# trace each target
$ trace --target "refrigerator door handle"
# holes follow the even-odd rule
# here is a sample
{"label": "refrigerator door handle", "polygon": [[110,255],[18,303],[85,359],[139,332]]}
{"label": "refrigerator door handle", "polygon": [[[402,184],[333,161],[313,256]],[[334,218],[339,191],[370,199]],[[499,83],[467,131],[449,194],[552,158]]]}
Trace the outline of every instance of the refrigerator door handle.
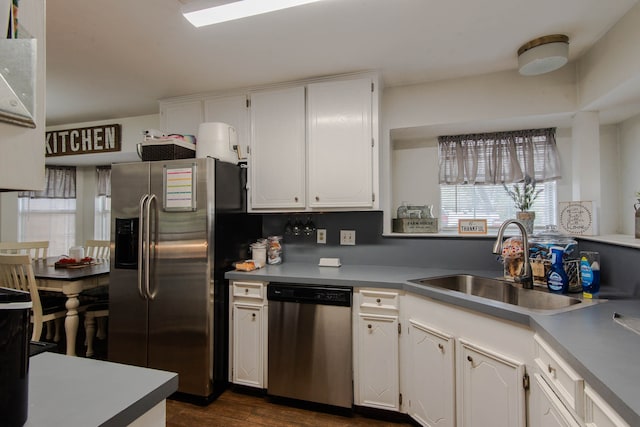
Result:
{"label": "refrigerator door handle", "polygon": [[[144,262],[145,274],[144,279],[145,293],[148,300],[154,300],[157,292],[155,289],[151,293],[150,268],[151,257],[155,254],[155,249],[152,252],[152,243],[155,247],[155,229],[157,222],[157,201],[156,196],[153,194],[148,197],[145,209],[145,214],[146,218],[145,225],[145,247],[147,251]],[[154,229],[151,229],[151,207],[153,203],[154,209],[154,219],[153,223]],[[152,238],[152,230],[153,232],[153,241]]]}
{"label": "refrigerator door handle", "polygon": [[145,222],[145,209],[149,196],[147,193],[141,197],[139,204],[139,210],[138,233],[138,258],[137,262],[138,268],[138,274],[137,287],[139,296],[145,301],[147,298],[143,291],[142,285],[143,287],[144,266],[143,262],[145,258],[144,236]]}

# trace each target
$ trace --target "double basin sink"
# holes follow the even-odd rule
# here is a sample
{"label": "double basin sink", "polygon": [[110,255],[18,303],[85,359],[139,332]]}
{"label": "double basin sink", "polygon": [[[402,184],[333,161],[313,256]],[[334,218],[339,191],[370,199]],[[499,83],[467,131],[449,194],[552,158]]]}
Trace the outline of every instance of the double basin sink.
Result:
{"label": "double basin sink", "polygon": [[579,298],[561,294],[556,294],[540,289],[524,289],[521,284],[503,280],[486,278],[478,276],[460,274],[447,276],[411,280],[411,282],[440,289],[449,290],[484,298],[528,309],[539,311],[559,312],[571,310],[588,304],[587,302]]}

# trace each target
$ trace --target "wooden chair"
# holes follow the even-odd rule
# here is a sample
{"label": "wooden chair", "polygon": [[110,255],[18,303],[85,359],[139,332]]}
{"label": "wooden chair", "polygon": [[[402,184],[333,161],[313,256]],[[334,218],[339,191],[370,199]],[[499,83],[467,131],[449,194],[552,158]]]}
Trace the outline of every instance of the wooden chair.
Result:
{"label": "wooden chair", "polygon": [[4,253],[7,254],[28,254],[32,260],[45,260],[48,255],[49,241],[34,241],[32,242],[0,242],[0,254]]}
{"label": "wooden chair", "polygon": [[33,306],[31,320],[33,324],[32,341],[40,341],[44,322],[58,319],[62,319],[66,316],[65,297],[47,299],[44,304],[40,297],[33,271],[32,261],[28,254],[0,254],[0,285],[6,287],[19,290],[28,291],[31,296]]}
{"label": "wooden chair", "polygon": [[[48,255],[49,241],[32,241],[30,242],[0,242],[0,253],[17,254],[28,254],[31,258],[32,261],[45,261]],[[59,341],[62,327],[62,319],[56,319],[56,322],[46,322],[46,339],[49,340]],[[56,295],[52,295],[51,293],[45,292],[48,297],[56,297]]]}
{"label": "wooden chair", "polygon": [[97,260],[106,260],[110,259],[110,241],[106,240],[87,240],[85,244],[85,256],[93,258]]}
{"label": "wooden chair", "polygon": [[[98,298],[98,301],[87,306],[84,323],[85,329],[85,344],[87,347],[86,357],[90,357],[94,355],[93,343],[95,337],[102,339],[106,339],[106,322],[109,315],[108,304],[108,286],[100,287],[97,291],[85,293]],[[110,259],[110,241],[106,240],[87,240],[85,244],[85,256],[94,258],[99,261],[106,261]],[[97,320],[97,334],[96,331],[96,318]]]}

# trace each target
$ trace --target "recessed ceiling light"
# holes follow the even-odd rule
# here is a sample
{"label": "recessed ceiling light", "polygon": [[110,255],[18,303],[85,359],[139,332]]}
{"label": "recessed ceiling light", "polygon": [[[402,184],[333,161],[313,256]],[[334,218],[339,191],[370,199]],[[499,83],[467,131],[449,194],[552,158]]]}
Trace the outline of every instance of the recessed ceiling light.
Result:
{"label": "recessed ceiling light", "polygon": [[568,60],[568,50],[569,40],[568,36],[560,34],[556,34],[537,38],[525,44],[518,49],[518,61],[520,74],[527,76],[537,75],[557,70],[566,64]]}
{"label": "recessed ceiling light", "polygon": [[228,2],[211,0],[197,0],[188,3],[182,8],[182,12],[185,18],[195,27],[199,27],[243,18],[316,2],[322,0],[241,0],[232,2]]}

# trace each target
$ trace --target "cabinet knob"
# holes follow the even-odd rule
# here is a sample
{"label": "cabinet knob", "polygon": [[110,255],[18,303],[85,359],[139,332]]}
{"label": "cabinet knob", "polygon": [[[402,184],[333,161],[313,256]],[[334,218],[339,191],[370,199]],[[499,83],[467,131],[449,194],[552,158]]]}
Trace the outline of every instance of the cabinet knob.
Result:
{"label": "cabinet knob", "polygon": [[555,368],[553,368],[549,363],[548,367],[548,371],[550,374],[554,374],[555,376]]}
{"label": "cabinet knob", "polygon": [[254,318],[255,320],[256,314],[254,313],[252,313],[252,318]]}
{"label": "cabinet knob", "polygon": [[297,202],[298,202],[299,198],[296,196],[295,198],[294,196],[294,201]]}
{"label": "cabinet knob", "polygon": [[321,200],[320,199],[319,196],[316,196],[315,199],[317,201]]}
{"label": "cabinet knob", "polygon": [[377,298],[376,301],[379,305],[381,303],[381,299],[379,298]]}
{"label": "cabinet knob", "polygon": [[367,327],[368,329],[372,329],[372,325],[370,324],[368,324]]}
{"label": "cabinet knob", "polygon": [[245,293],[248,293],[249,291],[249,290],[247,287],[245,290]]}
{"label": "cabinet knob", "polygon": [[444,347],[442,343],[440,343],[439,342],[438,347],[442,352],[444,352]]}
{"label": "cabinet knob", "polygon": [[467,356],[467,360],[472,363],[473,363],[473,358],[471,356]]}

